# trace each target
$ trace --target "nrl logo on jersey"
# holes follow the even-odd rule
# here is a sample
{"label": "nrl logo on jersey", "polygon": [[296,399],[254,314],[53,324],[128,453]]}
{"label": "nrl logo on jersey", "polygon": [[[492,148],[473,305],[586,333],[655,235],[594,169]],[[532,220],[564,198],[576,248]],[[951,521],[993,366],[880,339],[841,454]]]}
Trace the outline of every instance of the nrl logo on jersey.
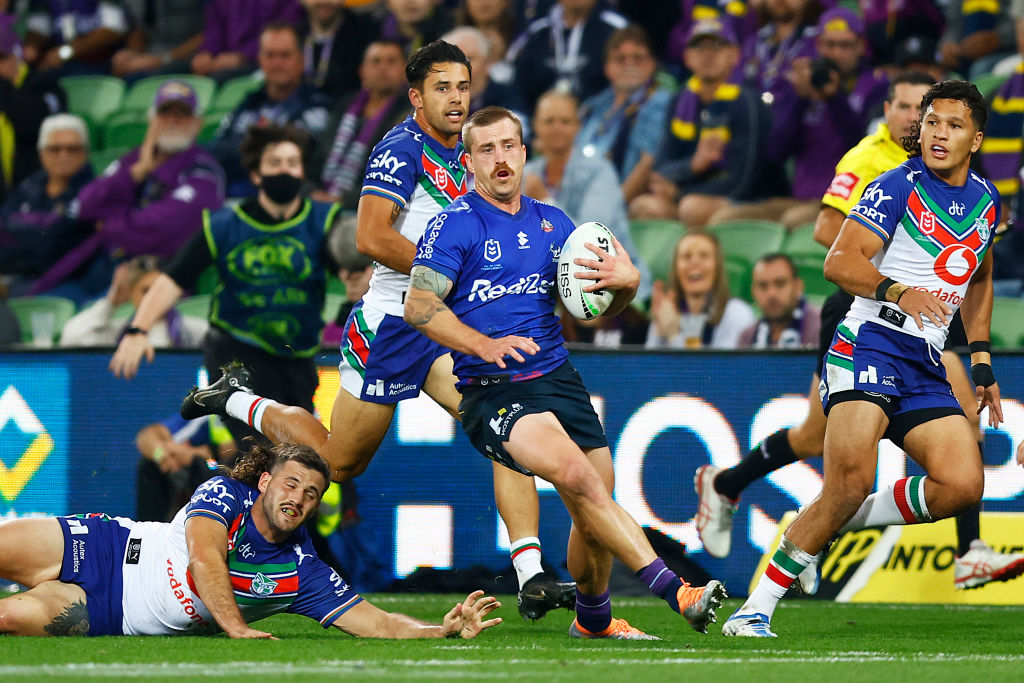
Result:
{"label": "nrl logo on jersey", "polygon": [[991,229],[988,222],[985,218],[976,218],[974,225],[982,242],[987,242],[991,234]]}
{"label": "nrl logo on jersey", "polygon": [[500,259],[501,255],[501,251],[500,242],[496,239],[487,239],[484,245],[484,259],[493,263]]}

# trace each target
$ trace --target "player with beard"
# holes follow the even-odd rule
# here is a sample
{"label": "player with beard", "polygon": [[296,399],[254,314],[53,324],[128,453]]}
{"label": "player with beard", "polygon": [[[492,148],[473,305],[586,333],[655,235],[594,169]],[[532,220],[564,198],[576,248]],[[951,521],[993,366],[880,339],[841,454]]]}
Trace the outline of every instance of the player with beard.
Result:
{"label": "player with beard", "polygon": [[501,604],[477,590],[452,609],[439,625],[424,623],[401,614],[385,612],[363,599],[315,553],[303,524],[315,514],[329,481],[329,467],[311,448],[290,444],[267,449],[257,446],[230,469],[202,484],[170,523],[141,522],[98,514],[13,520],[0,524],[0,576],[30,588],[0,601],[0,633],[42,636],[156,635],[204,635],[222,631],[233,638],[273,639],[273,634],[250,627],[249,623],[280,612],[301,614],[355,636],[387,638],[471,638],[502,620],[483,618]]}
{"label": "player with beard", "polygon": [[[437,40],[416,51],[406,64],[407,92],[415,113],[390,131],[374,148],[367,166],[358,207],[356,237],[358,250],[377,261],[368,291],[349,316],[341,345],[340,386],[332,412],[330,433],[309,410],[270,400],[252,383],[260,378],[239,367],[227,368],[224,380],[186,397],[182,416],[220,413],[241,419],[275,443],[302,443],[312,446],[330,463],[334,480],[345,481],[364,472],[384,437],[399,401],[417,397],[422,390],[458,420],[460,395],[455,386],[451,356],[445,348],[416,331],[403,320],[403,304],[416,244],[429,221],[441,210],[468,190],[468,179],[460,133],[469,108],[471,72],[469,61],[457,46]],[[539,538],[539,503],[533,478],[495,466],[494,481],[496,504],[509,532],[512,559],[520,585],[520,611],[525,618],[537,619],[554,607],[573,607],[574,584],[559,582],[542,570]]]}

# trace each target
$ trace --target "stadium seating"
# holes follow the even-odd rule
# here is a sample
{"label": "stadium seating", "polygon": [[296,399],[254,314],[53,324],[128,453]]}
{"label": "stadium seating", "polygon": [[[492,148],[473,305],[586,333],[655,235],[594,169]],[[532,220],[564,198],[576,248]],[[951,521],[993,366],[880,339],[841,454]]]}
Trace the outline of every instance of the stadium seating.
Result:
{"label": "stadium seating", "polygon": [[979,91],[987,100],[991,100],[998,90],[1001,85],[1008,79],[1008,75],[1003,75],[987,73],[975,77],[972,82],[976,85]]}
{"label": "stadium seating", "polygon": [[203,143],[208,142],[212,140],[221,123],[224,114],[218,113],[213,114],[205,115],[197,138],[198,142]]}
{"label": "stadium seating", "polygon": [[327,294],[334,294],[345,295],[346,291],[345,285],[341,280],[334,276],[328,274],[326,289]]}
{"label": "stadium seating", "polygon": [[211,296],[206,294],[197,294],[197,295],[185,298],[181,300],[176,304],[175,308],[180,314],[205,319],[209,318],[211,300]]}
{"label": "stadium seating", "polygon": [[217,90],[206,112],[208,114],[223,114],[234,110],[248,94],[262,85],[262,80],[253,76],[242,76],[224,82]]}
{"label": "stadium seating", "polygon": [[793,258],[797,269],[797,273],[804,283],[804,290],[807,295],[826,297],[836,291],[837,286],[825,279],[823,272],[823,260],[822,256],[804,255]]}
{"label": "stadium seating", "polygon": [[216,82],[207,77],[189,74],[179,74],[166,76],[154,76],[142,79],[136,82],[125,95],[120,107],[120,111],[127,111],[146,112],[151,106],[156,93],[162,84],[169,80],[178,80],[185,81],[195,89],[200,108],[200,111],[205,110],[212,100],[216,87]]}
{"label": "stadium seating", "polygon": [[991,325],[991,340],[993,347],[1020,349],[1024,344],[1024,299],[1013,297],[996,297],[994,301]]}
{"label": "stadium seating", "polygon": [[734,297],[741,298],[749,303],[753,303],[751,291],[751,275],[752,271],[751,266],[745,259],[726,257],[724,263],[725,272],[729,282],[729,286],[730,294]]}
{"label": "stadium seating", "polygon": [[92,147],[97,148],[100,141],[99,132],[103,123],[109,115],[118,110],[122,102],[126,88],[125,84],[121,79],[110,76],[71,76],[60,79],[59,84],[66,94],[68,111],[82,117],[89,126]]}
{"label": "stadium seating", "polygon": [[630,235],[638,252],[647,264],[654,280],[664,280],[672,266],[674,255],[675,246],[686,230],[682,223],[671,220],[649,219],[633,219],[630,224]]}
{"label": "stadium seating", "polygon": [[89,161],[95,174],[102,174],[111,163],[131,151],[131,147],[115,147],[97,150],[90,153],[89,157]]}
{"label": "stadium seating", "polygon": [[808,223],[798,228],[789,234],[784,241],[782,247],[782,251],[793,258],[808,256],[814,256],[819,258],[823,258],[827,252],[826,248],[813,239],[814,223]]}
{"label": "stadium seating", "polygon": [[[7,302],[8,306],[17,319],[21,330],[22,341],[27,344],[33,344],[35,334],[34,330],[48,328],[51,332],[51,343],[56,342],[59,338],[63,325],[75,314],[76,306],[74,302],[66,298],[54,296],[26,296],[10,298]],[[39,321],[39,316],[43,316],[43,321]],[[33,323],[34,317],[38,319]]]}
{"label": "stadium seating", "polygon": [[138,147],[143,142],[149,124],[144,114],[132,111],[119,111],[109,117],[103,125],[102,139],[104,148]]}
{"label": "stadium seating", "polygon": [[721,243],[723,255],[728,259],[737,259],[745,261],[751,266],[760,256],[768,253],[780,251],[786,236],[786,229],[781,224],[769,221],[747,220],[722,223],[707,227],[708,232],[716,236]]}

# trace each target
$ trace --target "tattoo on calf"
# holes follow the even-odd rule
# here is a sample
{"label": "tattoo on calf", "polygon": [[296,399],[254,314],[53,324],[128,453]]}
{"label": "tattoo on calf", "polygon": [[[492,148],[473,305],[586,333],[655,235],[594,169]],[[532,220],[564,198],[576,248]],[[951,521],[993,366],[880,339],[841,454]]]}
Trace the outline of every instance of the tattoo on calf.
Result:
{"label": "tattoo on calf", "polygon": [[44,626],[44,631],[51,636],[87,636],[89,632],[89,623],[88,612],[84,601],[79,600],[65,608],[64,612],[53,619],[51,623]]}

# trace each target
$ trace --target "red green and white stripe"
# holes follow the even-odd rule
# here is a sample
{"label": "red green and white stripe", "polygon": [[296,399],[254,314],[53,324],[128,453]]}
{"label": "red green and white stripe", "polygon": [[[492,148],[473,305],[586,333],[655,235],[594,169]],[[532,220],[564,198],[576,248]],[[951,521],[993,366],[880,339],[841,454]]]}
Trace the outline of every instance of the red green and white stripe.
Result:
{"label": "red green and white stripe", "polygon": [[780,548],[773,555],[765,572],[765,576],[780,587],[784,591],[789,588],[798,575],[803,571],[806,566],[788,555]]}
{"label": "red green and white stripe", "polygon": [[931,518],[925,501],[924,486],[925,476],[912,476],[900,480],[895,483],[893,492],[896,505],[906,523],[911,524],[930,522]]}
{"label": "red green and white stripe", "polygon": [[523,539],[527,541],[521,545],[516,545],[511,548],[510,555],[511,559],[514,560],[524,552],[531,550],[535,550],[539,553],[541,549],[539,541],[534,538]]}

